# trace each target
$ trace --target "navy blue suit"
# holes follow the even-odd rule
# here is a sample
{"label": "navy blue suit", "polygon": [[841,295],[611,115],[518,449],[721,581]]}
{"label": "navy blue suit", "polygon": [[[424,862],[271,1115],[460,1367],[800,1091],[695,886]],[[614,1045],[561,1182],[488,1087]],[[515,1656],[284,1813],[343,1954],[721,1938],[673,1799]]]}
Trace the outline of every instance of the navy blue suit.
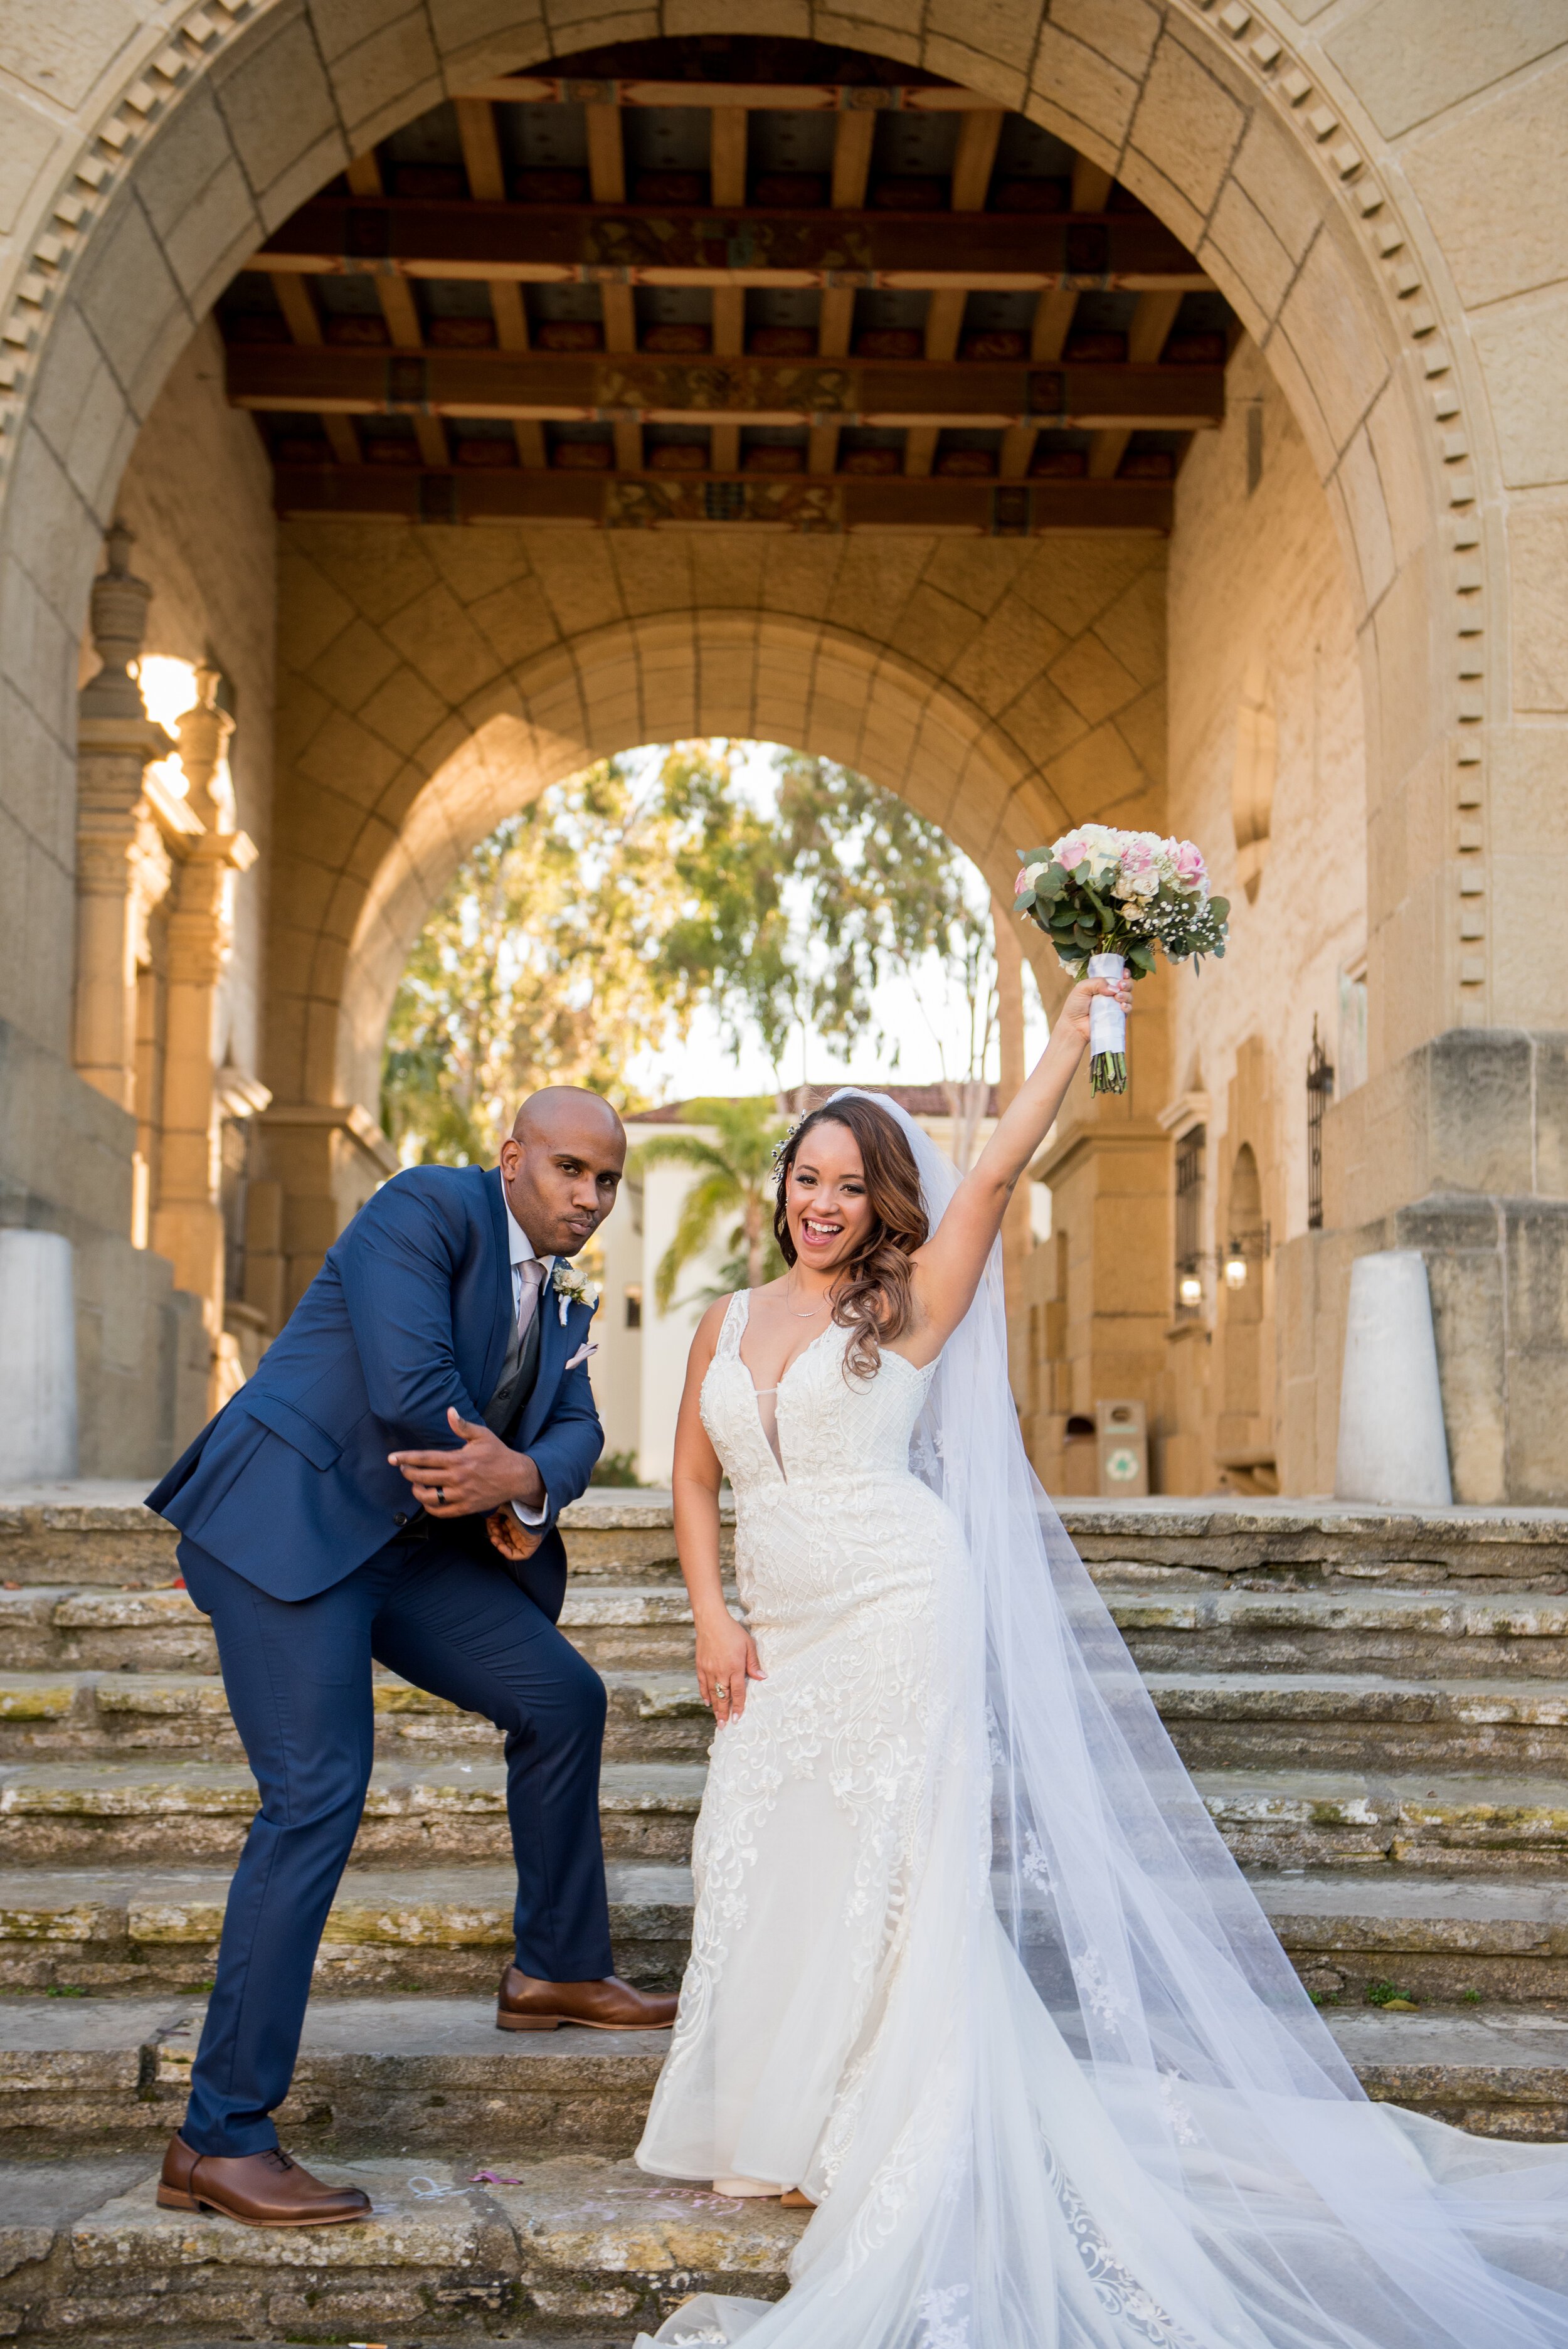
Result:
{"label": "navy blue suit", "polygon": [[372,1663],[494,1721],[505,1732],[509,1817],[517,1868],[516,1963],[543,1981],[596,1980],[613,1971],[597,1804],[605,1692],[598,1677],[556,1630],[567,1566],[555,1516],[584,1489],[603,1441],[584,1363],[565,1367],[585,1344],[592,1309],[542,1292],[535,1379],[507,1440],[535,1461],[548,1494],[547,1532],[530,1560],[507,1561],[490,1545],[481,1517],[438,1521],[420,1516],[390,1451],[455,1447],[447,1408],[475,1423],[500,1378],[513,1313],[506,1209],[499,1170],[418,1168],[396,1176],[352,1220],[253,1378],[205,1429],[148,1498],[183,1534],[178,1554],[191,1596],[212,1619],[229,1702],[262,1796],[228,1899],[219,1964],[181,2135],[197,2152],[239,2156],[276,2144],[271,2113],[288,2089],[320,1936],[358,1825],[373,1755]]}

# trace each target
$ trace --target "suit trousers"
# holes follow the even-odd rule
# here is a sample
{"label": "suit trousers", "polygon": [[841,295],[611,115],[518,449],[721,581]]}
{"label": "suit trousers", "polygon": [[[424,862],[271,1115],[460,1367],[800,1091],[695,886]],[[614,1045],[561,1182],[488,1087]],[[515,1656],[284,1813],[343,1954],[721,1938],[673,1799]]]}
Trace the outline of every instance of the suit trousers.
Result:
{"label": "suit trousers", "polygon": [[190,1595],[212,1621],[230,1707],[262,1796],[228,1898],[218,1964],[181,2135],[198,2154],[251,2155],[278,2143],[271,2113],[288,2093],[318,1943],[359,1823],[373,1758],[372,1662],[493,1723],[504,1732],[509,1821],[517,1868],[516,1964],[543,1981],[598,1980],[613,1971],[598,1807],[599,1768],[607,1696],[602,1680],[500,1567],[436,1534],[392,1542],[331,1588],[299,1602],[276,1599],[186,1539],[177,1552]]}

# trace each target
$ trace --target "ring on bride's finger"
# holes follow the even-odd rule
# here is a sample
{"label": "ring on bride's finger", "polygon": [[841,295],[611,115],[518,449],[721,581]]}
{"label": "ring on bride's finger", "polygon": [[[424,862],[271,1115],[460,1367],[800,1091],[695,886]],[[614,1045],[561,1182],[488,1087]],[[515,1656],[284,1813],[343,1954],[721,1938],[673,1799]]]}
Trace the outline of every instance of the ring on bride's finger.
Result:
{"label": "ring on bride's finger", "polygon": [[729,1694],[729,1689],[728,1684],[719,1683],[714,1683],[714,1694],[727,1701]]}

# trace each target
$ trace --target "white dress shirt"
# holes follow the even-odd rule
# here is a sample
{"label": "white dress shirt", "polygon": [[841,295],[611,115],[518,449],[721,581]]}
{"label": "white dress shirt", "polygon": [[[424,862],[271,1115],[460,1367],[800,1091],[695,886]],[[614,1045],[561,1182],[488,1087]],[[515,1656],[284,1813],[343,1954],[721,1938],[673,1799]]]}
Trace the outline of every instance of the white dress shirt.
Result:
{"label": "white dress shirt", "polygon": [[[538,1258],[538,1253],[511,1212],[510,1202],[506,1202],[512,1309],[515,1322],[521,1309],[523,1284],[521,1268],[524,1263],[538,1259],[543,1263],[543,1278],[535,1307],[536,1315],[542,1316],[553,1263],[553,1257]],[[549,1517],[548,1494],[539,1507],[531,1508],[515,1500],[511,1505],[519,1521],[532,1529],[542,1526]]]}

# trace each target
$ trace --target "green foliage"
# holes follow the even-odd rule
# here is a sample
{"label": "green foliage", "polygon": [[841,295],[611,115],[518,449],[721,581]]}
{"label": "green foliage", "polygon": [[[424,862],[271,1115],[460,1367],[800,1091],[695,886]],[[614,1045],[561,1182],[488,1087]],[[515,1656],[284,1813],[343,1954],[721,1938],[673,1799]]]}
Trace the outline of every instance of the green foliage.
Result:
{"label": "green foliage", "polygon": [[636,1467],[636,1454],[633,1450],[602,1454],[590,1475],[590,1485],[616,1488],[636,1488],[641,1485]]}
{"label": "green foliage", "polygon": [[383,1072],[382,1121],[393,1140],[421,1163],[490,1163],[521,1097],[543,1083],[579,1082],[630,1106],[623,1071],[643,1049],[659,1046],[683,1016],[681,981],[660,950],[678,910],[673,862],[674,833],[657,788],[640,783],[624,763],[612,759],[547,792],[481,843],[461,867],[426,923],[405,972],[392,1012]]}
{"label": "green foliage", "polygon": [[[383,1069],[382,1122],[405,1157],[426,1163],[490,1163],[521,1097],[544,1082],[581,1082],[631,1108],[627,1068],[684,1030],[699,1004],[713,1006],[733,1048],[753,1025],[779,1071],[792,1035],[821,1035],[847,1051],[866,1039],[897,1066],[899,1040],[877,1034],[872,999],[881,979],[935,950],[965,988],[974,1013],[973,1073],[982,1063],[994,1017],[989,915],[966,901],[964,861],[940,829],[914,815],[898,797],[834,762],[779,752],[776,802],[760,805],[739,783],[726,745],[697,741],[672,746],[659,764],[609,759],[545,793],[473,851],[435,906],[412,953],[393,1008]],[[706,1196],[710,1233],[731,1205],[721,1185]],[[747,1216],[736,1262],[760,1262]]]}
{"label": "green foliage", "polygon": [[725,1241],[730,1253],[707,1298],[763,1284],[785,1269],[771,1228],[773,1207],[772,1153],[787,1129],[769,1099],[691,1102],[684,1112],[687,1123],[711,1130],[712,1141],[695,1134],[658,1136],[633,1153],[629,1169],[635,1174],[660,1164],[677,1164],[695,1169],[696,1178],[684,1195],[675,1234],[655,1271],[655,1294],[660,1311],[669,1311],[682,1270],[708,1249],[719,1226],[729,1224]]}
{"label": "green foliage", "polygon": [[777,807],[770,815],[751,806],[734,787],[726,762],[696,754],[702,746],[681,746],[665,764],[665,806],[683,833],[676,866],[688,902],[664,948],[691,996],[707,995],[727,1024],[732,1044],[753,1023],[781,1077],[785,1050],[796,1030],[838,1043],[846,1053],[867,1040],[896,1067],[900,1040],[877,1031],[872,998],[880,980],[934,950],[966,976],[985,958],[990,922],[965,901],[963,860],[942,829],[917,817],[899,797],[833,761],[780,752]]}
{"label": "green foliage", "polygon": [[1380,1980],[1367,1984],[1365,1999],[1368,2004],[1387,2010],[1408,2012],[1417,2011],[1418,2002],[1391,1981]]}

